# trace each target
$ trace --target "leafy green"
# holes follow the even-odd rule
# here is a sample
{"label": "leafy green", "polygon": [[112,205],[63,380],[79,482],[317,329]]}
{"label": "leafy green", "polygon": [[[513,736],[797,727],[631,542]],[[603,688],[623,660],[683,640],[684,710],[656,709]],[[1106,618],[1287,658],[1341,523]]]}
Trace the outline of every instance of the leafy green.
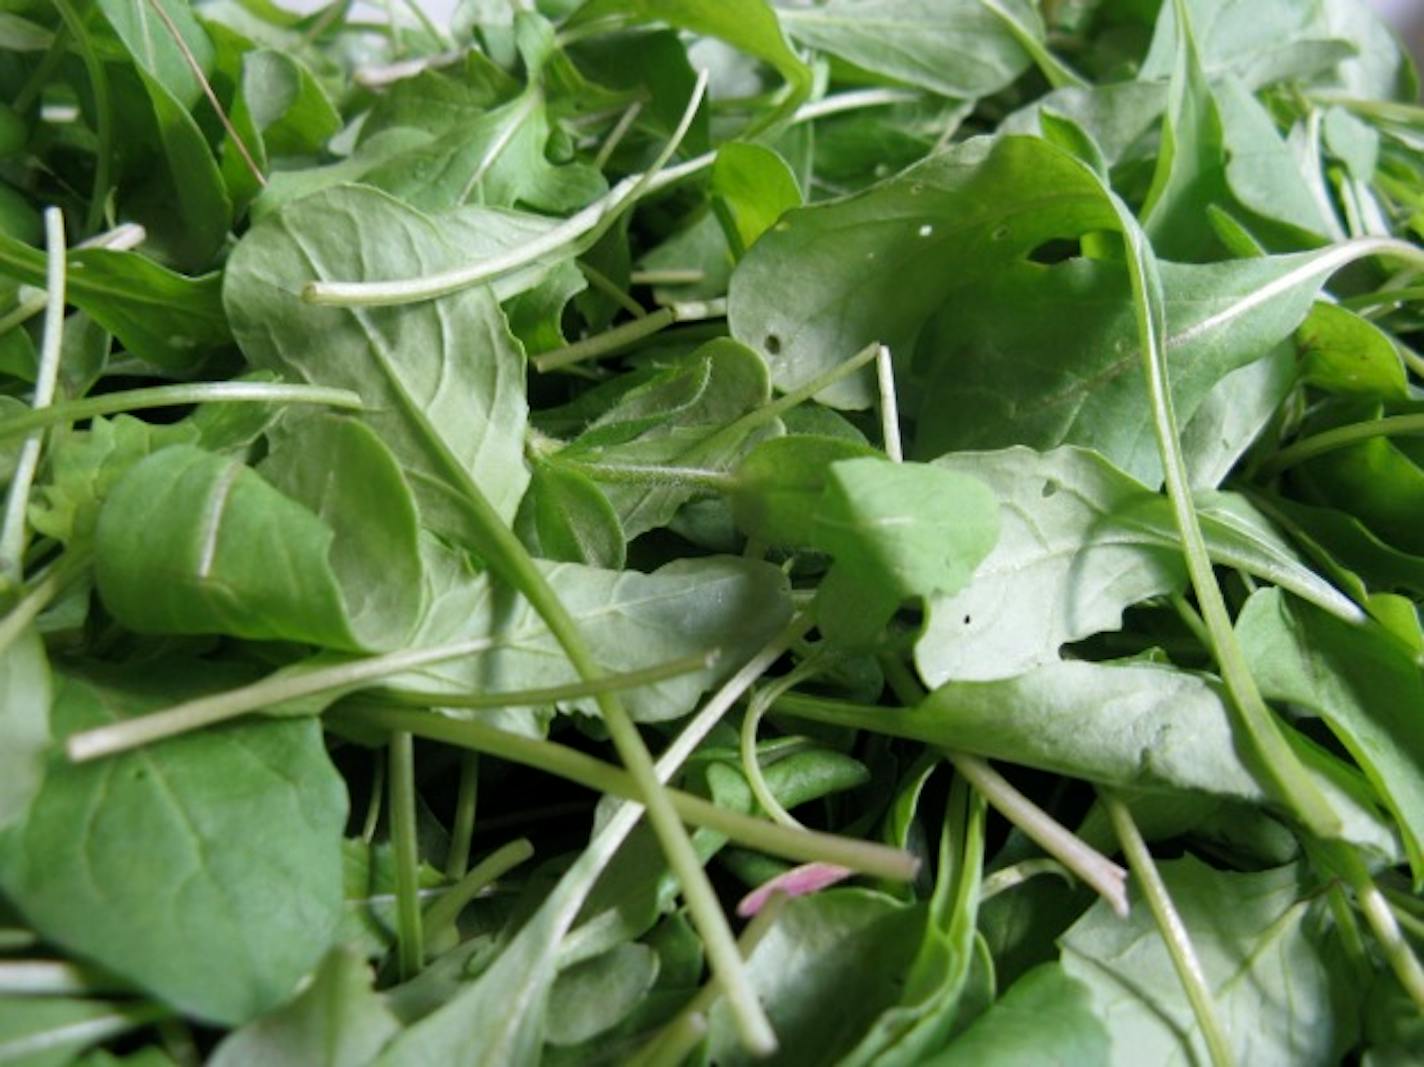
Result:
{"label": "leafy green", "polygon": [[[329,947],[342,911],[340,835],[346,816],[345,789],[325,753],[314,721],[259,722],[174,740],[98,764],[74,766],[56,754],[23,822],[0,835],[0,890],[45,938],[105,967],[200,1019],[233,1026],[283,1003]],[[222,677],[205,665],[168,662],[162,671],[57,676],[51,728],[59,736],[113,721],[208,687]],[[142,833],[143,850],[135,851],[134,833]],[[273,898],[269,891],[274,884],[289,888]]]}

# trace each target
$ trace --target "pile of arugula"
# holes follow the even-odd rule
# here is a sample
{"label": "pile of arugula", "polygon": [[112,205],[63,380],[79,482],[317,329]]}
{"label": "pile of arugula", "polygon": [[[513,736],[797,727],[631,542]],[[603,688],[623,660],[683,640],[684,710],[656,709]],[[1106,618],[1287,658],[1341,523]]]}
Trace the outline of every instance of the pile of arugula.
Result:
{"label": "pile of arugula", "polygon": [[1423,112],[1410,59],[1356,0],[462,0],[448,28],[393,0],[375,17],[340,0],[304,17],[256,0],[6,0],[0,12],[0,700],[0,1065],[651,1065],[1406,1064],[1424,1048],[1424,390]]}

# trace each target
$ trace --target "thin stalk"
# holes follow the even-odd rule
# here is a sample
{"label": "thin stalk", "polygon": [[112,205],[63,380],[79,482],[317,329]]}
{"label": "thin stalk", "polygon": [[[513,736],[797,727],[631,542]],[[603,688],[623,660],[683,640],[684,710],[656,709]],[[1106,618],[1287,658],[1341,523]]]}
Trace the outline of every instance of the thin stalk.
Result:
{"label": "thin stalk", "polygon": [[378,749],[374,754],[369,798],[360,836],[362,841],[369,845],[374,841],[384,798],[387,760]]}
{"label": "thin stalk", "polygon": [[427,908],[422,916],[427,939],[434,941],[448,928],[452,926],[463,909],[489,885],[533,856],[534,849],[529,839],[521,838],[507,844],[485,858]]}
{"label": "thin stalk", "polygon": [[544,373],[589,360],[622,352],[640,341],[665,329],[678,321],[677,311],[672,308],[661,308],[640,318],[636,318],[605,331],[534,357],[529,361],[536,371]]}
{"label": "thin stalk", "polygon": [[131,988],[91,969],[67,961],[49,960],[0,960],[0,996],[86,996],[105,993],[129,993]]}
{"label": "thin stalk", "polygon": [[[982,759],[959,752],[943,752],[963,778],[970,781],[1001,814],[1103,896],[1114,909],[1122,914],[1127,906],[1123,886],[1125,871],[1096,851],[1017,790]],[[857,705],[789,692],[776,700],[771,710],[812,721],[916,740],[940,749],[942,740],[931,732],[920,730],[905,712],[887,708]]]}
{"label": "thin stalk", "polygon": [[1214,647],[1213,638],[1201,616],[1191,604],[1180,594],[1172,594],[1169,599],[1174,610],[1183,623],[1210,654]]}
{"label": "thin stalk", "polygon": [[740,736],[740,754],[744,774],[755,798],[771,820],[781,825],[795,829],[804,829],[803,825],[788,812],[775,797],[762,772],[756,747],[758,727],[765,712],[777,698],[795,686],[819,673],[820,667],[813,658],[802,663],[782,677],[777,679],[764,690],[753,694],[744,715]]}
{"label": "thin stalk", "polygon": [[[129,251],[143,243],[147,236],[145,227],[134,223],[123,223],[111,230],[80,242],[73,248],[77,250],[97,248],[118,251]],[[19,288],[17,305],[0,319],[0,335],[26,322],[45,308],[48,301],[47,291],[23,285]]]}
{"label": "thin stalk", "polygon": [[[372,728],[406,733],[479,752],[553,774],[590,789],[626,799],[641,800],[638,786],[630,772],[558,743],[515,735],[479,722],[452,719],[428,712],[377,705],[346,704],[332,711],[338,718]],[[795,830],[721,807],[702,798],[673,789],[663,788],[674,816],[692,825],[710,829],[743,846],[799,862],[828,862],[876,877],[905,881],[913,876],[917,864],[910,855],[886,846],[811,830]]]}
{"label": "thin stalk", "polygon": [[419,897],[419,862],[416,832],[416,803],[413,761],[413,741],[410,732],[396,731],[389,738],[389,773],[390,834],[394,855],[396,890],[398,968],[401,981],[408,981],[421,970],[424,957],[422,918]]}
{"label": "thin stalk", "polygon": [[61,424],[118,413],[180,405],[214,403],[312,404],[359,411],[363,405],[359,395],[347,389],[297,384],[228,381],[224,382],[190,383],[120,391],[39,408],[0,421],[0,440]]}
{"label": "thin stalk", "polygon": [[635,318],[645,317],[648,313],[646,309],[626,291],[601,271],[586,262],[578,261],[576,265],[591,285],[614,301]]}
{"label": "thin stalk", "polygon": [[445,866],[446,876],[452,879],[459,879],[466,876],[477,813],[479,773],[479,754],[467,753],[461,758],[455,808]]}
{"label": "thin stalk", "polygon": [[53,0],[54,6],[74,40],[89,78],[95,106],[95,167],[91,197],[86,217],[85,232],[97,231],[103,218],[111,183],[111,169],[114,156],[113,143],[113,115],[106,69],[85,28],[83,20],[70,0]]}
{"label": "thin stalk", "polygon": [[38,943],[38,937],[31,931],[21,928],[0,926],[0,951],[7,952],[21,951]]}
{"label": "thin stalk", "polygon": [[644,100],[634,100],[624,111],[601,145],[593,160],[593,166],[602,171],[614,152],[632,127],[644,105]]}
{"label": "thin stalk", "polygon": [[660,286],[693,285],[703,282],[706,277],[705,271],[698,269],[665,269],[663,270],[635,270],[630,273],[630,282],[635,285]]}
{"label": "thin stalk", "polygon": [[1116,797],[1104,792],[1102,799],[1133,873],[1138,881],[1195,1015],[1214,1067],[1231,1067],[1236,1060],[1217,1012],[1214,999],[1187,930],[1178,913],[1150,853],[1127,807]]}
{"label": "thin stalk", "polygon": [[71,549],[41,575],[23,594],[18,602],[0,621],[0,657],[4,653],[30,623],[87,568],[92,558],[92,553],[83,549]]}
{"label": "thin stalk", "polygon": [[[313,281],[304,287],[301,298],[310,303],[348,307],[397,305],[424,301],[488,282],[523,267],[609,226],[638,199],[709,168],[716,159],[712,151],[673,167],[665,166],[696,113],[700,92],[683,116],[683,120],[660,159],[647,172],[624,179],[600,199],[519,248],[461,268],[415,278],[386,282],[349,282]],[[792,119],[794,125],[850,111],[920,100],[919,94],[903,90],[868,89],[834,95],[798,109]]]}
{"label": "thin stalk", "polygon": [[1057,860],[1049,858],[1037,858],[1019,862],[995,871],[985,877],[981,886],[980,897],[981,903],[1025,883],[1035,877],[1043,875],[1055,875],[1061,878],[1071,887],[1077,883],[1071,871]]}
{"label": "thin stalk", "polygon": [[605,675],[592,682],[579,681],[541,688],[465,694],[453,694],[402,689],[382,690],[382,698],[404,704],[427,708],[491,709],[545,705],[561,701],[586,698],[602,691],[633,689],[713,667],[721,657],[720,650],[714,649],[707,653],[682,657],[649,667],[631,671]]}
{"label": "thin stalk", "polygon": [[[1262,697],[1238,640],[1212,567],[1192,495],[1167,376],[1165,315],[1150,273],[1151,252],[1139,227],[1124,207],[1120,207],[1143,364],[1157,442],[1169,499],[1200,610],[1212,638],[1212,648],[1228,692],[1238,732],[1254,760],[1255,770],[1274,796],[1317,836],[1328,837],[1339,832],[1339,818],[1303,766]],[[1177,0],[1178,22],[1185,34],[1190,30],[1183,0]]]}
{"label": "thin stalk", "polygon": [[[52,404],[58,377],[64,320],[66,265],[64,223],[59,208],[51,207],[44,212],[47,256],[46,284],[47,296],[43,336],[32,403],[32,409],[41,410]],[[27,540],[27,510],[31,488],[38,465],[42,443],[42,433],[33,433],[24,441],[13,472],[0,529],[0,581],[16,586],[22,581],[24,548]]]}
{"label": "thin stalk", "polygon": [[1260,463],[1259,471],[1264,476],[1270,477],[1300,463],[1326,453],[1379,437],[1416,435],[1424,434],[1424,413],[1383,417],[1375,420],[1342,426],[1300,439]]}
{"label": "thin stalk", "polygon": [[384,677],[488,651],[494,640],[482,638],[355,659],[328,667],[296,672],[286,668],[248,685],[175,705],[160,711],[70,735],[65,746],[67,757],[76,763],[109,756],[147,744],[295,700],[363,688]]}
{"label": "thin stalk", "polygon": [[1129,908],[1125,885],[1127,872],[1074,834],[1019,791],[984,760],[961,753],[946,753],[955,769],[1002,815],[1103,898],[1120,917],[1127,917]]}
{"label": "thin stalk", "polygon": [[[700,988],[672,1021],[665,1025],[653,1039],[629,1061],[628,1067],[677,1067],[691,1054],[706,1032],[708,1018],[722,991],[715,976]],[[776,894],[748,923],[738,940],[738,949],[744,959],[749,959],[779,919],[790,897],[784,894]]]}
{"label": "thin stalk", "polygon": [[222,106],[202,68],[174,21],[158,0],[148,0],[149,5],[160,19],[172,41],[179,51],[231,141],[258,185],[265,188],[268,181]]}
{"label": "thin stalk", "polygon": [[1384,289],[1369,293],[1343,298],[1338,302],[1341,307],[1352,310],[1360,310],[1399,305],[1408,302],[1424,300],[1424,285],[1408,286],[1392,289]]}
{"label": "thin stalk", "polygon": [[713,493],[727,493],[735,489],[738,483],[734,475],[716,469],[676,466],[589,463],[557,459],[553,461],[558,467],[581,474],[597,482],[612,484],[652,487],[677,487],[702,490]]}
{"label": "thin stalk", "polygon": [[879,406],[884,449],[888,458],[893,462],[902,462],[904,457],[900,426],[896,388],[892,358],[888,346],[882,345],[877,347],[876,360],[877,382],[880,402]]}
{"label": "thin stalk", "polygon": [[453,42],[449,35],[440,30],[417,0],[404,0],[405,5],[428,35],[435,41],[443,46],[452,46]]}
{"label": "thin stalk", "polygon": [[1337,842],[1321,842],[1327,862],[1353,891],[1357,906],[1364,916],[1394,974],[1419,1011],[1424,1012],[1424,968],[1405,937],[1385,896],[1374,882],[1368,869],[1353,848]]}

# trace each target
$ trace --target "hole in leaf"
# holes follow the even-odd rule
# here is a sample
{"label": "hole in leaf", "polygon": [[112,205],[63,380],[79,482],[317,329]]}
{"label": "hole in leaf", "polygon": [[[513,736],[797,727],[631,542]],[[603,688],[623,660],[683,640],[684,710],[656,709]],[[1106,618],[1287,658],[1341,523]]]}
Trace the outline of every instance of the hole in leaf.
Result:
{"label": "hole in leaf", "polygon": [[1081,242],[1075,239],[1051,239],[1034,248],[1027,256],[1029,261],[1050,266],[1081,257],[1082,253]]}
{"label": "hole in leaf", "polygon": [[782,344],[781,340],[777,334],[769,334],[764,341],[764,347],[769,354],[775,356],[781,352]]}
{"label": "hole in leaf", "polygon": [[967,614],[963,618],[963,623],[966,627],[971,624],[971,616]]}
{"label": "hole in leaf", "polygon": [[1041,496],[1046,499],[1052,497],[1060,488],[1058,483],[1054,480],[1050,479],[1043,486],[1041,490]]}
{"label": "hole in leaf", "polygon": [[1007,239],[1011,233],[1010,226],[1004,225],[995,229],[991,236],[994,241],[1002,241]]}

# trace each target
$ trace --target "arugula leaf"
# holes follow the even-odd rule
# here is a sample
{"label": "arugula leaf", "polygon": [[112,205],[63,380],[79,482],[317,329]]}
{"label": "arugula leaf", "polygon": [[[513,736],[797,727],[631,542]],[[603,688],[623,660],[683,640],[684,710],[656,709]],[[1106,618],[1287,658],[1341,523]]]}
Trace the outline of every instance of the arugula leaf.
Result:
{"label": "arugula leaf", "polygon": [[45,757],[50,741],[51,678],[43,643],[34,629],[26,629],[0,655],[0,703],[7,711],[0,733],[4,743],[0,747],[0,831],[22,818],[29,803],[41,787]]}
{"label": "arugula leaf", "polygon": [[[340,840],[347,807],[343,784],[328,760],[314,720],[258,722],[170,741],[97,764],[76,766],[52,756],[43,785],[22,823],[0,835],[0,889],[43,937],[105,967],[197,1018],[233,1026],[283,1003],[329,947],[342,911]],[[58,736],[123,718],[234,678],[233,670],[169,662],[161,670],[58,675],[51,727]],[[144,852],[133,852],[134,827],[144,827]]]}

